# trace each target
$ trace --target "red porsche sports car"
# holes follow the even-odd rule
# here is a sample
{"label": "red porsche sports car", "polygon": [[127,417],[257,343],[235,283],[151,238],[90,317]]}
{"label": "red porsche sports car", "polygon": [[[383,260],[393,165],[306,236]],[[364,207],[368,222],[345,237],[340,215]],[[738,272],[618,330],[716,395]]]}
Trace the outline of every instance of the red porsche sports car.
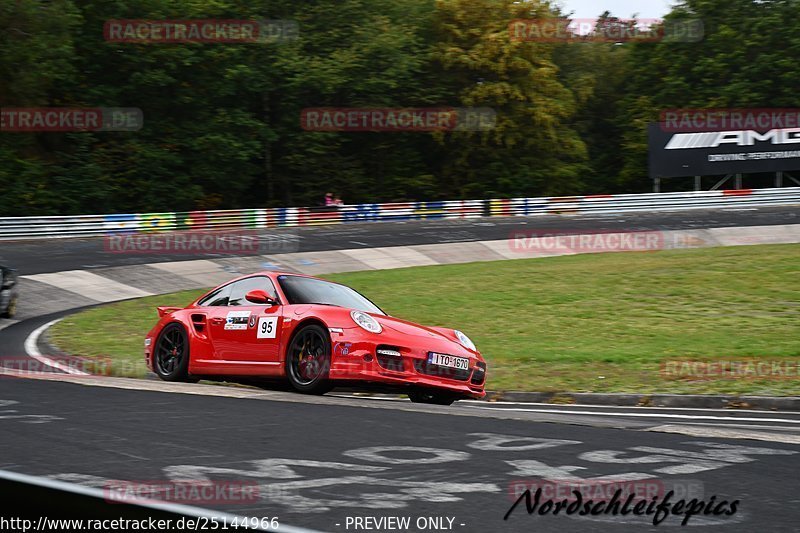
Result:
{"label": "red porsche sports car", "polygon": [[337,385],[374,384],[393,389],[400,388],[415,402],[449,404],[460,398],[482,398],[485,394],[486,363],[470,339],[458,330],[423,326],[389,316],[373,303],[352,288],[310,276],[289,273],[263,272],[235,279],[212,290],[185,308],[158,307],[160,319],[145,339],[145,356],[148,367],[162,379],[169,381],[189,381],[201,378],[285,378],[299,392],[323,394]]}

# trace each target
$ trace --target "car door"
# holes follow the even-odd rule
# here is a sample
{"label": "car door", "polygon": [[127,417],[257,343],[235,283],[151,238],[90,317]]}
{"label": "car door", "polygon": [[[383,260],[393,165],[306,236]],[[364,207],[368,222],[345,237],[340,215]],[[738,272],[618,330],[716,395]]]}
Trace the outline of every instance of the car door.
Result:
{"label": "car door", "polygon": [[224,360],[219,350],[225,346],[228,329],[226,329],[227,317],[229,310],[228,305],[232,288],[232,283],[217,289],[199,302],[199,309],[202,313],[193,314],[193,321],[200,323],[202,327],[207,328],[209,341],[212,349],[211,358],[199,361],[205,365],[212,365],[215,371],[219,370],[226,371],[225,367],[220,365]]}
{"label": "car door", "polygon": [[226,314],[215,318],[225,318],[222,324],[216,319],[217,334],[214,341],[214,347],[218,358],[224,363],[248,373],[270,372],[270,368],[279,366],[279,355],[280,329],[282,325],[280,305],[258,305],[246,300],[245,295],[252,290],[263,290],[277,301],[278,297],[270,278],[264,276],[255,276],[232,283]]}

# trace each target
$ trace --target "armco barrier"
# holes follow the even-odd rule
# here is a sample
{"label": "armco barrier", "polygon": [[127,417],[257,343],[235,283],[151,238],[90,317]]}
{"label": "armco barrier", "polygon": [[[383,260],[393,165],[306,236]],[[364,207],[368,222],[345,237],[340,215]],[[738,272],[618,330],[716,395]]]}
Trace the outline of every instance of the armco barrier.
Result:
{"label": "armco barrier", "polygon": [[301,207],[162,213],[0,218],[0,240],[79,237],[116,233],[136,233],[198,229],[210,230],[255,229],[367,222],[437,219],[474,218],[485,216],[535,216],[539,215],[620,213],[642,211],[665,211],[695,209],[708,209],[745,206],[800,205],[800,187],[616,195],[440,201],[347,205],[336,208],[326,207]]}

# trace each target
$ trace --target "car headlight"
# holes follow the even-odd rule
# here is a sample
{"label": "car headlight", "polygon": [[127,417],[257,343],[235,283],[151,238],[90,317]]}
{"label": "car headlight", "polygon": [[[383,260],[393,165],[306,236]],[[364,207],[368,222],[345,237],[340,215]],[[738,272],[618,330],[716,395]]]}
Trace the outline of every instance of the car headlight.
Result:
{"label": "car headlight", "polygon": [[461,344],[465,347],[473,351],[478,351],[475,345],[465,334],[458,330],[454,330],[455,335]]}
{"label": "car headlight", "polygon": [[351,317],[356,324],[367,331],[373,333],[381,333],[382,329],[381,325],[372,317],[364,312],[358,311],[351,311]]}

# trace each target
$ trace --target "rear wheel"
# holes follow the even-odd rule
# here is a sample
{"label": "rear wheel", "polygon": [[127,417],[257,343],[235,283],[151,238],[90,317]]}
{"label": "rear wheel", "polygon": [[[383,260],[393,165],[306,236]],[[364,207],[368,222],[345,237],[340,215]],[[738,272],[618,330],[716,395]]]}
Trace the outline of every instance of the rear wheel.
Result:
{"label": "rear wheel", "polygon": [[294,389],[300,392],[311,394],[324,394],[333,388],[329,378],[329,374],[331,358],[331,347],[329,335],[326,329],[316,324],[311,324],[302,327],[294,336],[286,352],[286,371],[289,382]]}
{"label": "rear wheel", "polygon": [[154,352],[154,371],[162,380],[174,382],[179,381],[191,381],[188,374],[189,358],[189,345],[188,336],[183,326],[177,323],[171,323],[164,327],[157,341]]}
{"label": "rear wheel", "polygon": [[410,400],[415,403],[422,403],[440,405],[450,405],[456,401],[457,397],[447,393],[425,390],[415,390],[409,392],[408,395]]}
{"label": "rear wheel", "polygon": [[13,318],[16,314],[17,302],[17,296],[12,296],[5,311],[0,316],[0,317],[9,319]]}

